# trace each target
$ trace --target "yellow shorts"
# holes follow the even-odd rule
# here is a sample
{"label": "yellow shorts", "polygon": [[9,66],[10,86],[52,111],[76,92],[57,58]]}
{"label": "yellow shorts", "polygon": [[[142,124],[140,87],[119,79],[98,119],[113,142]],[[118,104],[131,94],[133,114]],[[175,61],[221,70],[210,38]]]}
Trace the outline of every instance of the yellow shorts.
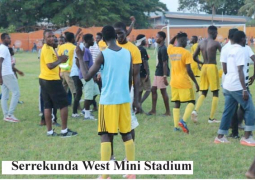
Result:
{"label": "yellow shorts", "polygon": [[210,86],[210,90],[213,91],[219,90],[220,85],[219,80],[219,74],[218,70],[217,65],[213,64],[206,64],[202,66],[201,74],[200,85],[200,90],[208,90]]}
{"label": "yellow shorts", "polygon": [[195,100],[194,91],[194,89],[193,88],[187,89],[180,89],[172,87],[171,86],[171,91],[172,97],[171,101],[174,102],[178,101],[182,103],[193,101]]}
{"label": "yellow shorts", "polygon": [[99,105],[98,124],[98,134],[100,135],[108,133],[114,134],[118,134],[118,130],[121,134],[125,134],[131,132],[131,118],[130,103],[123,103],[125,104],[109,105]]}
{"label": "yellow shorts", "polygon": [[223,73],[223,69],[220,69],[219,72],[219,78],[222,78]]}
{"label": "yellow shorts", "polygon": [[201,75],[201,71],[200,71],[196,62],[193,62],[191,65],[192,70],[195,77],[200,77]]}

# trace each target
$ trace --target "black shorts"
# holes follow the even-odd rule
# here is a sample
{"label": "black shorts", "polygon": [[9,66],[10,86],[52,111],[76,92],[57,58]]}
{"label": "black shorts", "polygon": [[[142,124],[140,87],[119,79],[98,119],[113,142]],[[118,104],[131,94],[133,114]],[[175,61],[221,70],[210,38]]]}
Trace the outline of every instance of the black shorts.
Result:
{"label": "black shorts", "polygon": [[41,87],[41,92],[44,103],[44,108],[47,109],[53,109],[51,108],[61,109],[68,106],[68,99],[67,94],[63,87],[61,80],[47,80],[39,79],[39,83]]}

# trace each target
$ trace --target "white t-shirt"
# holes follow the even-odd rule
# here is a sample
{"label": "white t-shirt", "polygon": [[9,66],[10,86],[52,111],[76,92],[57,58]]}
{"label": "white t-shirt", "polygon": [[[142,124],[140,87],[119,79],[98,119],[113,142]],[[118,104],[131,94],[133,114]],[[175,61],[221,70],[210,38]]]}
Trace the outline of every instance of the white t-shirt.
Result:
{"label": "white t-shirt", "polygon": [[[238,91],[243,89],[243,88],[239,79],[238,68],[238,66],[244,66],[243,69],[244,74],[245,78],[245,82],[247,85],[248,81],[247,76],[249,77],[248,70],[249,67],[248,60],[247,56],[248,57],[246,49],[240,45],[236,44],[232,45],[227,56],[226,62],[224,63],[227,63],[227,74],[225,75],[225,79],[223,83],[223,88],[229,91]],[[221,63],[223,60],[222,58]]]}
{"label": "white t-shirt", "polygon": [[148,40],[148,44],[152,44],[152,39],[149,38]]}
{"label": "white t-shirt", "polygon": [[[228,62],[227,61],[228,54],[230,50],[232,45],[230,39],[229,42],[223,46],[222,51],[221,49],[220,62],[224,63]],[[223,72],[222,77],[222,83],[223,83],[225,78],[225,74]]]}
{"label": "white t-shirt", "polygon": [[96,58],[101,51],[100,50],[96,42],[95,41],[94,45],[89,48],[90,51],[92,56],[93,62],[94,64],[96,59]]}
{"label": "white t-shirt", "polygon": [[251,62],[253,64],[254,63],[251,58],[254,54],[253,50],[250,48],[251,47],[246,45],[244,48],[245,48],[248,58],[247,56],[248,60],[248,61],[251,65]]}
{"label": "white t-shirt", "polygon": [[[71,67],[70,77],[77,76],[79,76],[79,70],[76,64],[76,60],[77,54],[76,56],[76,51],[74,51],[73,62],[72,69]],[[82,44],[81,42],[79,46],[82,51],[84,51],[85,46],[84,46],[83,42]]]}
{"label": "white t-shirt", "polygon": [[4,59],[2,65],[2,76],[13,74],[14,74],[12,68],[11,57],[8,47],[2,44],[0,46],[0,58],[3,58]]}

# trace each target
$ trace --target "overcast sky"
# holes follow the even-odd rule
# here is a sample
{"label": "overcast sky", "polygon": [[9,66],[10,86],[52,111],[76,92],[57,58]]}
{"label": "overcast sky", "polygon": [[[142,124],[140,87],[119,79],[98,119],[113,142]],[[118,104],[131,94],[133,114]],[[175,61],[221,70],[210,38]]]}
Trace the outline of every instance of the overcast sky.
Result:
{"label": "overcast sky", "polygon": [[178,4],[178,0],[159,0],[162,2],[166,4],[168,9],[172,12],[177,12],[179,2]]}

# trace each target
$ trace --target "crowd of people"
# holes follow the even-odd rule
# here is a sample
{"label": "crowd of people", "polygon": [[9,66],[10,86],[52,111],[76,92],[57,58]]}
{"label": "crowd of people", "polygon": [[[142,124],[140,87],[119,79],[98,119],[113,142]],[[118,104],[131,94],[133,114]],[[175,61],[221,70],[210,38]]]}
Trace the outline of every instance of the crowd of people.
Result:
{"label": "crowd of people", "polygon": [[[124,142],[127,161],[135,161],[135,128],[139,125],[136,114],[144,112],[142,105],[151,93],[152,101],[152,108],[146,115],[151,116],[156,114],[158,96],[156,91],[160,89],[165,108],[164,116],[170,118],[171,114],[167,89],[169,84],[171,88],[171,100],[174,104],[173,110],[174,130],[189,134],[188,121],[190,117],[196,123],[199,118],[199,111],[210,89],[213,95],[210,113],[208,115],[208,123],[220,123],[218,134],[213,143],[229,143],[227,137],[229,128],[232,127],[232,132],[229,137],[234,138],[239,138],[238,127],[244,119],[244,136],[240,140],[240,144],[246,146],[255,146],[255,141],[252,135],[255,120],[253,103],[249,87],[255,80],[255,67],[253,76],[249,77],[249,66],[251,62],[255,63],[255,55],[251,48],[246,45],[246,37],[245,33],[236,29],[230,29],[229,33],[228,42],[223,48],[216,40],[218,32],[216,26],[209,26],[208,31],[208,38],[200,41],[197,36],[192,36],[190,42],[192,46],[190,52],[186,48],[189,36],[184,32],[180,32],[172,38],[168,47],[166,45],[166,34],[160,30],[157,34],[154,43],[157,43],[157,66],[152,84],[150,78],[149,57],[146,49],[147,41],[144,34],[138,34],[135,45],[127,40],[136,20],[132,17],[132,22],[128,30],[123,22],[116,23],[112,26],[104,26],[101,32],[97,33],[95,40],[92,34],[83,34],[79,31],[75,34],[67,31],[58,39],[52,30],[44,30],[44,44],[40,52],[40,73],[39,78],[42,116],[40,125],[47,125],[47,136],[53,136],[70,137],[75,136],[79,133],[68,129],[68,107],[70,103],[67,96],[70,90],[70,98],[73,98],[72,118],[80,118],[79,109],[83,109],[84,120],[97,120],[91,111],[98,111],[98,133],[101,137],[101,161],[115,160],[113,148],[114,135],[120,133]],[[8,48],[11,42],[10,36],[4,32],[1,36],[2,43],[0,47],[0,83],[2,87],[2,95],[1,106],[3,110],[4,120],[10,122],[20,122],[13,114],[19,101],[20,91],[15,73],[25,75],[12,65],[12,52]],[[219,100],[220,80],[221,74],[217,66],[217,52],[221,52],[220,62],[222,63],[222,86],[225,99],[224,111],[220,122],[215,117]],[[245,176],[255,178],[255,161]],[[53,131],[52,125],[62,126],[59,134]],[[188,103],[181,117],[180,108],[183,103]],[[61,125],[57,123],[57,109],[60,110]],[[10,92],[13,93],[9,109],[7,104]],[[84,104],[81,108],[80,101],[84,94]],[[136,177],[135,175],[128,175],[124,177],[132,179]],[[149,37],[149,49],[154,41]],[[100,94],[99,105],[96,104],[96,99]],[[109,175],[103,175],[99,177],[108,179]],[[200,91],[199,97],[196,102],[196,93]]]}

